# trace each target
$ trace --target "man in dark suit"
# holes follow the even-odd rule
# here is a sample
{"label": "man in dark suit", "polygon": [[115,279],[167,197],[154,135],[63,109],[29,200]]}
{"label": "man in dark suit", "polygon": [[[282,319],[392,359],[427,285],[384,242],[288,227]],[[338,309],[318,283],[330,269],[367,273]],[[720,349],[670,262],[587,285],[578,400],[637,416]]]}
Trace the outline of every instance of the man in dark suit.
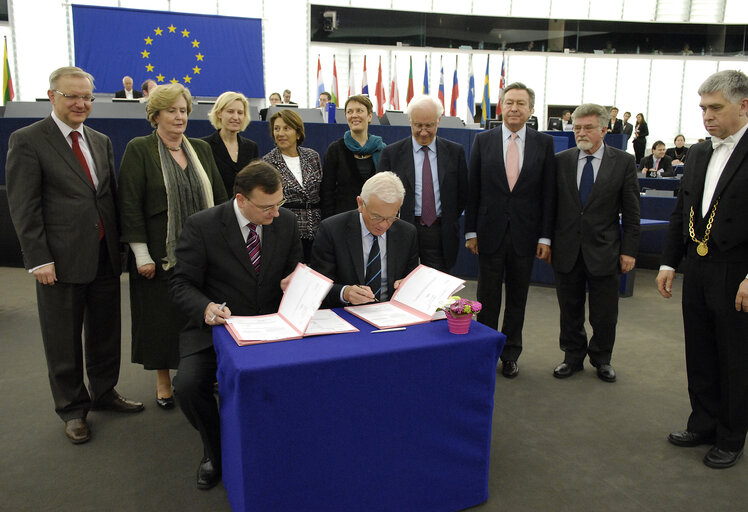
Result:
{"label": "man in dark suit", "polygon": [[[599,378],[607,382],[615,382],[616,375],[611,363],[618,313],[618,291],[621,272],[626,273],[634,268],[638,245],[640,226],[639,189],[634,158],[627,153],[603,144],[608,118],[606,108],[595,104],[583,104],[576,109],[572,116],[577,148],[569,149],[557,155],[557,210],[552,259],[555,272],[560,315],[560,347],[565,354],[564,361],[554,369],[554,377],[565,378],[583,369],[584,358],[588,356]],[[589,292],[589,319],[593,332],[588,345],[585,327],[585,297],[587,288]]]}
{"label": "man in dark suit", "polygon": [[676,206],[670,219],[670,228],[657,281],[658,290],[666,299],[671,297],[675,270],[685,255],[682,298],[688,389],[692,410],[685,430],[671,433],[668,441],[679,446],[713,445],[704,458],[704,463],[711,468],[725,468],[733,466],[742,454],[748,429],[748,261],[748,209],[744,206],[748,192],[748,76],[739,71],[727,70],[711,75],[699,88],[704,126],[713,139],[692,146],[689,150]]}
{"label": "man in dark suit", "polygon": [[[10,134],[6,167],[9,208],[23,252],[25,266],[36,279],[38,309],[51,387],[57,413],[66,424],[65,433],[74,445],[88,441],[91,434],[85,419],[89,409],[106,408],[122,412],[139,412],[144,404],[125,400],[115,390],[119,375],[121,344],[120,319],[120,265],[115,173],[112,144],[108,137],[83,125],[92,109],[93,77],[80,68],[64,67],[51,73],[48,95],[53,108],[52,116]],[[85,366],[90,387],[85,387],[81,330],[85,330]]]}
{"label": "man in dark suit", "polygon": [[672,165],[672,158],[666,155],[666,147],[663,141],[657,140],[652,147],[652,153],[641,160],[639,168],[644,176],[657,177],[658,171],[662,171],[662,177],[674,177],[674,171]]}
{"label": "man in dark suit", "polygon": [[130,76],[125,76],[122,81],[124,89],[116,92],[115,94],[115,98],[128,99],[137,99],[143,97],[143,92],[133,89],[133,80]]}
{"label": "man in dark suit", "polygon": [[335,282],[322,307],[334,307],[351,304],[355,305],[378,301],[389,300],[402,279],[408,275],[418,264],[417,231],[412,224],[398,220],[398,212],[402,204],[405,191],[399,178],[393,172],[380,172],[368,179],[362,187],[361,195],[357,197],[358,209],[338,214],[326,219],[320,224],[313,246],[310,266]]}
{"label": "man in dark suit", "polygon": [[631,140],[631,136],[633,133],[633,125],[628,122],[632,114],[628,111],[623,113],[623,129],[622,133],[628,137],[627,141]]}
{"label": "man in dark suit", "polygon": [[379,171],[390,170],[399,176],[405,187],[406,193],[400,213],[401,219],[417,226],[420,263],[448,273],[456,261],[460,242],[459,221],[466,204],[468,188],[467,166],[463,146],[436,136],[443,109],[440,102],[429,96],[418,96],[409,103],[407,111],[412,131],[412,136],[385,147],[381,154],[378,167]]}
{"label": "man in dark suit", "polygon": [[268,314],[277,312],[287,277],[301,260],[302,252],[297,223],[293,212],[279,207],[284,203],[281,176],[274,167],[264,161],[254,161],[236,175],[233,200],[191,216],[186,221],[175,252],[177,263],[170,281],[170,295],[175,304],[187,315],[188,321],[180,336],[180,361],[175,382],[175,389],[180,407],[191,424],[200,432],[204,451],[197,473],[197,487],[209,490],[221,480],[220,422],[217,404],[213,391],[217,368],[212,336],[212,326],[225,324],[232,314],[244,316]]}
{"label": "man in dark suit", "polygon": [[502,374],[509,379],[517,376],[518,370],[517,360],[522,350],[522,331],[532,268],[535,256],[549,262],[555,198],[555,163],[552,137],[539,133],[524,124],[534,110],[534,91],[518,82],[506,86],[501,99],[503,126],[478,134],[472,147],[469,168],[469,196],[466,209],[465,224],[466,247],[479,257],[479,272],[477,298],[484,306],[477,318],[480,322],[496,330],[501,306],[501,282],[505,281],[506,303],[501,331],[508,337],[502,355]]}
{"label": "man in dark suit", "polygon": [[621,120],[616,118],[619,111],[617,107],[612,107],[610,113],[610,119],[608,123],[608,132],[614,134],[621,134],[623,131],[623,124]]}

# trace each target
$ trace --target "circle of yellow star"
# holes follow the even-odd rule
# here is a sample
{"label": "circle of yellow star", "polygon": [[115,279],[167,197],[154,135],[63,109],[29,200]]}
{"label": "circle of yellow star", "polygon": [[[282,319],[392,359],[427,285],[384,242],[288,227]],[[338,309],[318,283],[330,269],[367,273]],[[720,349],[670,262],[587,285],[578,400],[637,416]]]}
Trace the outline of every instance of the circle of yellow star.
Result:
{"label": "circle of yellow star", "polygon": [[176,28],[173,24],[168,27],[169,33],[175,33],[176,29]]}
{"label": "circle of yellow star", "polygon": [[149,52],[146,50],[145,50],[141,52],[142,58],[149,58],[150,52]]}
{"label": "circle of yellow star", "polygon": [[158,83],[159,82],[163,82],[165,78],[164,75],[163,75],[159,73],[156,77]]}
{"label": "circle of yellow star", "polygon": [[184,82],[187,83],[191,83],[191,79],[193,78],[188,75],[187,75],[183,77]]}
{"label": "circle of yellow star", "polygon": [[143,40],[145,40],[146,45],[152,45],[153,38],[147,37]]}
{"label": "circle of yellow star", "polygon": [[164,30],[159,27],[158,26],[155,30],[154,28],[155,35],[160,36],[162,35],[163,31]]}
{"label": "circle of yellow star", "polygon": [[200,53],[199,53],[195,55],[197,61],[203,61],[203,57],[205,57]]}
{"label": "circle of yellow star", "polygon": [[189,37],[190,32],[188,30],[184,29],[182,32],[182,37]]}
{"label": "circle of yellow star", "polygon": [[145,66],[148,72],[153,72],[154,66],[150,63]]}
{"label": "circle of yellow star", "polygon": [[200,42],[195,39],[195,40],[192,41],[192,47],[195,48],[199,48],[199,46]]}
{"label": "circle of yellow star", "polygon": [[194,74],[200,74],[201,68],[197,66],[196,66],[192,68]]}

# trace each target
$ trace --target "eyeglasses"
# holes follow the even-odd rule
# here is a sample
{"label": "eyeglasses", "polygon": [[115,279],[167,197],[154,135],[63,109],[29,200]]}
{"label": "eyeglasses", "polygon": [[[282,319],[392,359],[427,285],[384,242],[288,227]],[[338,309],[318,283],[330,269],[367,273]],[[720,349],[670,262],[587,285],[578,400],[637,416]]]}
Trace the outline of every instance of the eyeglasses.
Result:
{"label": "eyeglasses", "polygon": [[285,198],[275,205],[266,206],[262,206],[255,204],[248,196],[244,195],[248,202],[254,206],[259,209],[264,213],[268,213],[274,209],[278,209],[284,205],[287,201]]}
{"label": "eyeglasses", "polygon": [[[392,224],[400,218],[400,212],[398,209],[397,215],[388,217],[383,217],[379,215],[374,214],[370,214],[367,208],[367,214],[369,218],[373,223],[377,224],[383,222],[387,222],[388,224]],[[366,203],[362,201],[365,208],[366,207]]]}
{"label": "eyeglasses", "polygon": [[591,132],[601,130],[601,127],[598,125],[588,125],[582,126],[578,125],[574,125],[572,130],[576,133],[585,132]]}
{"label": "eyeglasses", "polygon": [[428,131],[432,131],[436,128],[437,124],[438,123],[413,123],[412,126],[415,130],[420,131],[424,130]]}
{"label": "eyeglasses", "polygon": [[77,102],[79,99],[86,103],[91,103],[95,101],[95,97],[91,95],[79,96],[81,95],[72,95],[66,94],[58,90],[52,90],[56,93],[73,102]]}

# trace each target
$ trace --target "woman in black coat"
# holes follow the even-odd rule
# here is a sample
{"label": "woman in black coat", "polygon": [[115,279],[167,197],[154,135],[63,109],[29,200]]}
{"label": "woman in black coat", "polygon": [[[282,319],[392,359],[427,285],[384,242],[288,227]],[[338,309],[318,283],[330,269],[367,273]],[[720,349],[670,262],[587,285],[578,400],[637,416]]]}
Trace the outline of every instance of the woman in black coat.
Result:
{"label": "woman in black coat", "polygon": [[635,137],[633,141],[633,146],[635,153],[635,158],[638,165],[644,156],[646,145],[646,138],[649,134],[648,127],[642,113],[638,113],[636,116],[636,122],[634,132]]}
{"label": "woman in black coat", "polygon": [[236,174],[250,162],[259,158],[258,147],[254,141],[239,135],[249,124],[248,100],[243,94],[229,91],[219,95],[209,115],[210,123],[218,130],[209,136],[202,138],[210,145],[228,197],[233,197],[233,185]]}
{"label": "woman in black coat", "polygon": [[365,181],[376,172],[379,156],[385,145],[381,137],[368,134],[368,127],[373,115],[372,103],[366,96],[357,95],[349,97],[345,104],[346,119],[349,127],[343,138],[331,143],[325,154],[322,172],[322,180],[320,193],[321,199],[322,219],[339,213],[357,208],[356,198],[359,194]]}

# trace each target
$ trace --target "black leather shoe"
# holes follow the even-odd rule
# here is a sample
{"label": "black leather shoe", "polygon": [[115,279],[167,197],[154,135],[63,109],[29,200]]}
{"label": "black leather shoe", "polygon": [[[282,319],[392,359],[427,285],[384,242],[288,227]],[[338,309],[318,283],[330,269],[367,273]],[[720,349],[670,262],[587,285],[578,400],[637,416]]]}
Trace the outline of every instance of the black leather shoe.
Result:
{"label": "black leather shoe", "polygon": [[202,459],[197,472],[197,485],[198,489],[207,490],[216,486],[221,480],[220,468],[215,465],[211,459],[206,457]]}
{"label": "black leather shoe", "polygon": [[65,426],[65,434],[73,444],[81,444],[90,440],[90,431],[85,418],[77,418],[66,421]]}
{"label": "black leather shoe", "polygon": [[556,367],[553,372],[554,377],[559,378],[565,378],[569,377],[575,373],[584,369],[583,364],[579,364],[575,365],[569,363],[563,362]]}
{"label": "black leather shoe", "polygon": [[614,368],[609,364],[603,364],[597,367],[597,377],[606,382],[616,382],[616,374]]}
{"label": "black leather shoe", "polygon": [[159,398],[157,396],[156,402],[159,407],[166,410],[172,409],[176,406],[175,405],[174,397],[172,396],[173,397]]}
{"label": "black leather shoe", "polygon": [[676,446],[687,447],[693,447],[705,444],[714,444],[715,440],[715,436],[711,434],[698,433],[686,430],[682,431],[671,432],[668,437],[668,441]]}
{"label": "black leather shoe", "polygon": [[704,464],[709,467],[717,469],[725,469],[734,466],[741,456],[744,450],[732,451],[722,450],[715,446],[714,445],[707,453],[703,460]]}
{"label": "black leather shoe", "polygon": [[518,374],[519,371],[517,363],[514,361],[504,361],[502,364],[502,370],[501,372],[504,377],[509,378],[515,378]]}
{"label": "black leather shoe", "polygon": [[120,395],[117,391],[113,391],[109,398],[98,402],[92,406],[92,410],[108,410],[116,412],[129,413],[135,413],[144,410],[144,406],[142,402],[137,402],[128,400]]}

